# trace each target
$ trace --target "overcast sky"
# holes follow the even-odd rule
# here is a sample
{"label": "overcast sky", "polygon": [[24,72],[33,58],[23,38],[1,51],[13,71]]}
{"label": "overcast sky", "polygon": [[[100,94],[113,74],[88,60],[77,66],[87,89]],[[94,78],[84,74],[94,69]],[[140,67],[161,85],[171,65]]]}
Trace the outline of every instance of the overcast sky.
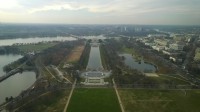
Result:
{"label": "overcast sky", "polygon": [[200,25],[200,0],[0,0],[0,22],[25,23],[55,23],[76,24],[153,24],[176,25]]}

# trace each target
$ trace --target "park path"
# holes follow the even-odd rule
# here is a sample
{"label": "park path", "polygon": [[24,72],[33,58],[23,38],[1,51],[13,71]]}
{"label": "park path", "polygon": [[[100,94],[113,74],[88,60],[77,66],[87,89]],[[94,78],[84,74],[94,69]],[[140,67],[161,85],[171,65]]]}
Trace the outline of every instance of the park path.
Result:
{"label": "park path", "polygon": [[119,102],[120,106],[122,112],[125,112],[122,102],[117,89],[116,83],[115,83],[114,79],[112,79],[113,85],[114,88]]}
{"label": "park path", "polygon": [[74,89],[75,88],[77,79],[75,79],[74,84],[73,82],[72,88],[70,92],[70,94],[67,101],[65,106],[63,112],[66,112],[70,101],[71,97],[73,93]]}

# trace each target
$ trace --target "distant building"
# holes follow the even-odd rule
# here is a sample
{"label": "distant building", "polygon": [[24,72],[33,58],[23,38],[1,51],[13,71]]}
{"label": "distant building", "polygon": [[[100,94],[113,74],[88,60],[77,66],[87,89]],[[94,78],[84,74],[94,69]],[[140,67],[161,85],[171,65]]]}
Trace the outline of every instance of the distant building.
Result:
{"label": "distant building", "polygon": [[104,82],[105,74],[104,76],[103,72],[95,71],[89,71],[91,72],[86,72],[84,78],[85,76],[85,82],[82,82],[82,84],[87,85],[104,85],[108,84],[108,82]]}
{"label": "distant building", "polygon": [[171,55],[171,52],[165,50],[161,51],[164,53],[162,54]]}
{"label": "distant building", "polygon": [[188,39],[190,39],[192,35],[185,35],[181,34],[177,34],[173,36],[173,40],[178,41],[188,41]]}
{"label": "distant building", "polygon": [[136,27],[134,30],[137,32],[141,32],[142,30],[142,28],[140,27]]}
{"label": "distant building", "polygon": [[34,56],[35,54],[35,52],[34,51],[26,53],[31,56]]}
{"label": "distant building", "polygon": [[155,43],[145,43],[146,46],[151,46],[149,47],[155,46]]}
{"label": "distant building", "polygon": [[165,50],[163,49],[166,47],[163,46],[152,46],[153,49],[159,51]]}
{"label": "distant building", "polygon": [[163,37],[167,37],[167,35],[163,34],[150,34],[146,37],[152,38],[153,37],[159,38],[158,37],[162,38]]}
{"label": "distant building", "polygon": [[182,59],[180,58],[175,57],[171,56],[170,57],[169,59],[173,61],[174,62],[178,62],[178,63],[182,62]]}
{"label": "distant building", "polygon": [[169,47],[170,49],[178,51],[182,51],[185,45],[185,44],[181,42],[176,42],[178,43],[170,44]]}
{"label": "distant building", "polygon": [[154,41],[157,45],[164,46],[168,45],[169,41],[170,40],[162,39],[155,39]]}

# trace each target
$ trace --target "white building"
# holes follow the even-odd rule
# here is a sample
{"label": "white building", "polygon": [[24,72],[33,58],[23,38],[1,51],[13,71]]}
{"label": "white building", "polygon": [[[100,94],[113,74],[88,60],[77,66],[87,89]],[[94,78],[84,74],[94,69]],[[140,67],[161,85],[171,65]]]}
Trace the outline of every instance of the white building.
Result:
{"label": "white building", "polygon": [[108,84],[108,82],[104,82],[105,74],[104,76],[103,72],[95,71],[89,71],[91,72],[86,72],[84,78],[85,76],[85,81],[81,83],[83,84],[86,85],[104,85]]}
{"label": "white building", "polygon": [[168,51],[164,50],[163,51],[162,50],[163,54],[170,55],[172,54]]}
{"label": "white building", "polygon": [[163,46],[152,46],[153,49],[159,51],[165,50],[163,49],[166,47]]}
{"label": "white building", "polygon": [[182,62],[182,59],[181,58],[177,58],[170,56],[170,58],[168,58],[174,62]]}
{"label": "white building", "polygon": [[157,45],[164,46],[168,45],[169,41],[170,40],[162,39],[155,39],[154,41]]}
{"label": "white building", "polygon": [[146,37],[152,38],[150,37],[167,37],[167,35],[163,34],[150,34]]}
{"label": "white building", "polygon": [[170,49],[175,50],[182,51],[184,47],[184,45],[183,44],[179,44],[175,43],[176,44],[170,44],[169,47]]}

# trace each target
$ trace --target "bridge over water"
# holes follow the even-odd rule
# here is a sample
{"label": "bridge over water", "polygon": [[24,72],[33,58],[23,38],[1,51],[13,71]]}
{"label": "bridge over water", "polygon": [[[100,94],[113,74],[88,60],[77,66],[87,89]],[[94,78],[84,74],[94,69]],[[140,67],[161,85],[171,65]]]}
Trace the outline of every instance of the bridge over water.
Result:
{"label": "bridge over water", "polygon": [[22,72],[22,69],[21,68],[17,68],[13,70],[0,77],[0,82],[4,81],[4,80],[13,75],[17,73]]}

